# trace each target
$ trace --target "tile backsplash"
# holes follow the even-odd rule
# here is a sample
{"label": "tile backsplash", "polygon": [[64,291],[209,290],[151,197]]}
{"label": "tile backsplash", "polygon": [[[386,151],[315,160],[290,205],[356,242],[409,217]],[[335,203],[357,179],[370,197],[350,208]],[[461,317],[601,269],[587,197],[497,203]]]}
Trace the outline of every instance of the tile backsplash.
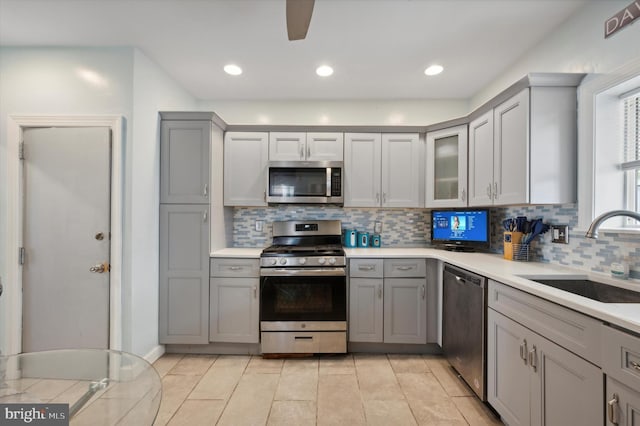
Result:
{"label": "tile backsplash", "polygon": [[519,216],[527,216],[529,220],[537,218],[543,218],[545,223],[554,224],[569,224],[569,244],[559,244],[551,243],[551,234],[547,233],[536,238],[531,245],[533,260],[558,264],[594,272],[609,273],[611,262],[623,260],[629,264],[632,277],[640,279],[640,235],[631,234],[600,232],[597,240],[589,239],[584,236],[584,231],[576,232],[578,210],[576,204],[553,206],[526,206],[492,209],[492,246],[495,251],[502,252],[502,220]]}
{"label": "tile backsplash", "polygon": [[[382,222],[381,238],[383,247],[424,247],[428,244],[430,224],[430,218],[429,211],[424,209],[389,209],[367,208],[346,208],[327,206],[284,206],[279,206],[260,208],[234,208],[233,241],[235,247],[263,247],[271,244],[272,232],[272,222],[282,220],[342,220],[342,228],[353,229],[373,233],[375,221]],[[255,231],[255,223],[258,219],[264,221],[264,231]]]}
{"label": "tile backsplash", "polygon": [[[430,231],[430,211],[426,209],[345,208],[328,206],[287,206],[283,205],[263,208],[234,208],[233,219],[233,241],[235,247],[265,247],[271,243],[272,222],[280,220],[296,220],[315,219],[342,220],[342,228],[353,228],[373,233],[375,221],[382,222],[381,238],[383,247],[429,247]],[[589,271],[608,273],[610,263],[623,259],[629,263],[633,276],[637,277],[640,273],[640,235],[601,232],[598,240],[586,239],[583,232],[574,232],[577,225],[577,208],[575,204],[554,206],[523,206],[492,209],[491,241],[492,251],[502,253],[503,228],[501,224],[504,219],[519,216],[526,216],[530,219],[543,218],[545,223],[568,224],[570,228],[569,245],[553,244],[549,233],[540,236],[531,244],[532,260],[559,264]],[[258,219],[264,221],[264,231],[255,231],[255,223]]]}

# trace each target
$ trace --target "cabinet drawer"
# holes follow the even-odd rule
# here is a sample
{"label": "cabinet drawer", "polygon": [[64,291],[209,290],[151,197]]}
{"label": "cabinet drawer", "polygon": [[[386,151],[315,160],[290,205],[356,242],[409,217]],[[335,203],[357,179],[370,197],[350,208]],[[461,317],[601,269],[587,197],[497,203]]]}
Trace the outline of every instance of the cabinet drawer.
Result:
{"label": "cabinet drawer", "polygon": [[262,353],[346,353],[346,332],[261,332],[261,349]]}
{"label": "cabinet drawer", "polygon": [[425,259],[384,259],[384,277],[426,277],[426,263]]}
{"label": "cabinet drawer", "polygon": [[259,277],[259,259],[220,258],[212,258],[210,262],[210,276],[215,277]]}
{"label": "cabinet drawer", "polygon": [[615,378],[619,381],[635,389],[640,389],[640,337],[630,334],[608,326],[602,325],[602,366],[604,371],[607,375]]}
{"label": "cabinet drawer", "polygon": [[349,273],[350,277],[369,278],[383,278],[383,259],[350,259],[350,268]]}
{"label": "cabinet drawer", "polygon": [[598,366],[601,366],[601,322],[585,315],[500,283],[489,280],[488,306],[552,341]]}

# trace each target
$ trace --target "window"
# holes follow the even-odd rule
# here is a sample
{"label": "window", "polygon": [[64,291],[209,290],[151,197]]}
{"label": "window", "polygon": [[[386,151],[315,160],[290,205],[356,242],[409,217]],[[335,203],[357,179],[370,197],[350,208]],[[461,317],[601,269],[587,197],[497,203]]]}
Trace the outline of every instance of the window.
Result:
{"label": "window", "polygon": [[[578,90],[578,229],[586,230],[596,216],[609,211],[621,209],[640,211],[640,119],[640,57],[619,68],[606,73],[587,75]],[[606,221],[603,228],[616,231],[636,233],[640,230],[640,226],[636,220],[620,217],[615,217]]]}
{"label": "window", "polygon": [[628,92],[622,95],[623,123],[623,162],[620,167],[625,171],[625,184],[627,196],[626,203],[626,207],[630,210],[640,212],[640,87],[630,93]]}

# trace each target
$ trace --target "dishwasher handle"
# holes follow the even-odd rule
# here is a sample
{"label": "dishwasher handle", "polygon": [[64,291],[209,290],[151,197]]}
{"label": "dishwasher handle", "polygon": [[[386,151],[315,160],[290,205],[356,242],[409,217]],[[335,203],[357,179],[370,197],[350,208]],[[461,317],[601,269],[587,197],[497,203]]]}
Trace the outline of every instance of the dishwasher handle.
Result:
{"label": "dishwasher handle", "polygon": [[484,288],[485,286],[486,278],[478,275],[473,274],[467,271],[463,270],[459,268],[454,268],[447,264],[444,269],[444,273],[452,275],[458,283],[465,285],[475,285]]}

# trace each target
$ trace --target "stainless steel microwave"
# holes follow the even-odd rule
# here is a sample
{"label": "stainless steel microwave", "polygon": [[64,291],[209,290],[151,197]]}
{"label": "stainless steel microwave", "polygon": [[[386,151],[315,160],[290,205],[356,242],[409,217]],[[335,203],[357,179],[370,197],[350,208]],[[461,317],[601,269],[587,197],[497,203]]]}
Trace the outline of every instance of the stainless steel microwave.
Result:
{"label": "stainless steel microwave", "polygon": [[266,196],[268,203],[332,204],[344,204],[343,180],[343,162],[339,161],[274,161],[269,163]]}

